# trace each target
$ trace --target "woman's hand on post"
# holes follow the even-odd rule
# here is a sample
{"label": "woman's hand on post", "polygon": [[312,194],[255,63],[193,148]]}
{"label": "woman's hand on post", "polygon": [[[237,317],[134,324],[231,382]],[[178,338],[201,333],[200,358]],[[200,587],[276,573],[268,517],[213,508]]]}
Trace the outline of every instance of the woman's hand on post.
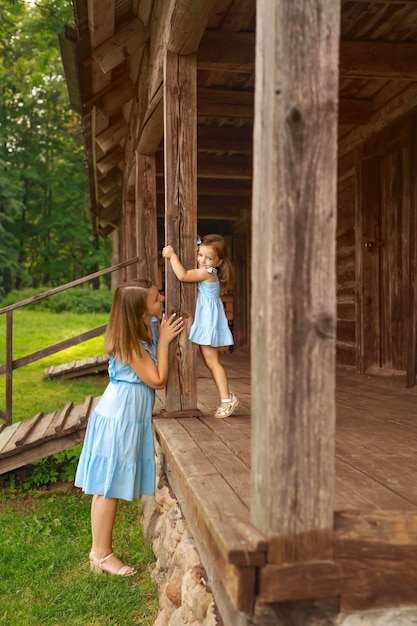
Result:
{"label": "woman's hand on post", "polygon": [[159,340],[164,340],[168,343],[172,342],[174,338],[182,332],[184,325],[184,321],[182,317],[177,318],[176,313],[173,313],[168,319],[165,314],[163,314],[160,326],[160,333]]}

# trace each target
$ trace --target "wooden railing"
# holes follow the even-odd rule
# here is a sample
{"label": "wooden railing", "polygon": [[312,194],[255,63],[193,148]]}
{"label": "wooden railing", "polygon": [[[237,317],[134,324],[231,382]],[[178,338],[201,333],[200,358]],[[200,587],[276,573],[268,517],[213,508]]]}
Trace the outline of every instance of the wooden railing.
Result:
{"label": "wooden railing", "polygon": [[12,379],[13,371],[23,366],[70,347],[84,342],[92,338],[99,336],[105,332],[106,325],[103,325],[37,351],[15,360],[13,358],[13,311],[24,306],[37,302],[62,291],[81,285],[87,282],[122,269],[137,262],[140,258],[136,257],[63,285],[14,304],[0,309],[0,314],[6,314],[6,355],[5,364],[0,365],[0,375],[6,374],[6,410],[5,412],[0,409],[0,418],[9,426],[12,422],[12,407],[13,403],[12,394]]}

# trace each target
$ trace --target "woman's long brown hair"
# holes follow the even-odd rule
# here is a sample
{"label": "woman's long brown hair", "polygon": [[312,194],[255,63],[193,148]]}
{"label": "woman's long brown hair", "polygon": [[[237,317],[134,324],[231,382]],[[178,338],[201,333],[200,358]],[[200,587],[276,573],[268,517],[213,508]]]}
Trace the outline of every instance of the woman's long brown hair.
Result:
{"label": "woman's long brown hair", "polygon": [[105,350],[108,355],[114,354],[117,358],[129,363],[133,350],[140,356],[139,340],[145,341],[149,344],[151,343],[148,333],[148,328],[143,319],[147,309],[147,297],[149,289],[152,285],[151,281],[137,279],[122,284],[115,290],[105,337]]}

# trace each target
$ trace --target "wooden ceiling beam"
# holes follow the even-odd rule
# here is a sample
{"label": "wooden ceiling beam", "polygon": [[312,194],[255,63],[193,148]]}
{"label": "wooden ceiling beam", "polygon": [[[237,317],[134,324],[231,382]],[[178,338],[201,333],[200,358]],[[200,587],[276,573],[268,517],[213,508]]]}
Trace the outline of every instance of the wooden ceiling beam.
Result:
{"label": "wooden ceiling beam", "polygon": [[[240,118],[252,123],[254,110],[253,103],[253,92],[248,92],[203,88],[199,88],[198,93],[198,115],[199,121],[206,117],[218,117]],[[342,99],[339,104],[339,124],[363,124],[368,122],[371,116],[372,110],[372,105],[370,101],[351,98],[347,99]],[[227,145],[223,148],[227,152]],[[214,136],[218,129],[213,131]]]}
{"label": "wooden ceiling beam", "polygon": [[401,80],[405,79],[417,80],[417,43],[403,43],[368,41],[341,41],[340,52],[340,77],[377,78],[381,78]]}
{"label": "wooden ceiling beam", "polygon": [[[207,178],[225,179],[242,180],[250,181],[252,178],[252,156],[240,155],[242,156],[215,156],[204,154],[198,154],[198,179]],[[163,176],[163,165],[161,156],[157,154],[156,163],[156,169],[157,176]]]}
{"label": "wooden ceiling beam", "polygon": [[[198,178],[198,173],[197,171],[198,185],[198,195],[211,196],[221,196],[225,197],[232,196],[239,198],[244,198],[251,197],[252,189],[252,184],[251,180],[238,180],[236,181],[232,179],[224,180],[205,178]],[[162,176],[158,176],[156,182],[157,194],[163,196],[165,192],[164,185],[164,181]]]}
{"label": "wooden ceiling beam", "polygon": [[[227,220],[234,221],[239,220],[246,211],[251,208],[250,197],[246,202],[238,204],[235,198],[231,201],[230,195],[224,198],[220,197],[215,199],[213,196],[198,196],[197,205],[197,218],[200,219]],[[165,214],[164,209],[164,203],[160,200],[158,203],[157,213],[158,217],[163,218]]]}
{"label": "wooden ceiling beam", "polygon": [[417,98],[417,83],[412,83],[409,87],[387,102],[376,111],[372,115],[368,124],[364,126],[360,126],[350,131],[339,140],[338,149],[339,157],[342,156],[364,141],[369,137],[376,134],[402,116],[415,109]]}
{"label": "wooden ceiling beam", "polygon": [[225,90],[200,87],[198,90],[198,114],[199,118],[207,116],[224,117],[235,117],[252,120],[254,112],[254,95],[252,91],[249,92],[233,90]]}
{"label": "wooden ceiling beam", "polygon": [[209,30],[205,32],[198,49],[197,60],[197,66],[198,70],[246,73],[253,73],[255,69],[255,34],[246,32],[235,32],[213,31]]}
{"label": "wooden ceiling beam", "polygon": [[[340,45],[340,65],[339,69],[341,77],[376,78],[387,78],[399,80],[415,79],[417,75],[417,44],[404,42],[399,43],[372,41],[342,41]],[[197,64],[199,70],[230,72],[253,73],[255,69],[255,35],[251,33],[234,33],[222,31],[206,31],[203,37],[198,51]]]}
{"label": "wooden ceiling beam", "polygon": [[198,151],[222,151],[227,152],[252,153],[253,135],[253,125],[244,127],[228,127],[224,126],[214,128],[210,126],[198,126],[197,133],[197,145]]}
{"label": "wooden ceiling beam", "polygon": [[149,29],[147,29],[139,18],[135,18],[94,50],[92,57],[103,73],[107,73],[124,62],[142,46],[146,43],[150,36]]}

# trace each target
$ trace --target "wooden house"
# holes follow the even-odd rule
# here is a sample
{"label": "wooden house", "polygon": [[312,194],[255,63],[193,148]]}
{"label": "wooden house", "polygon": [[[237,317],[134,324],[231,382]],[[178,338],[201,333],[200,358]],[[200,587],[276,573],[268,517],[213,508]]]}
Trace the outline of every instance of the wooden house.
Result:
{"label": "wooden house", "polygon": [[[335,389],[337,368],[350,368],[356,382],[374,375],[396,383],[401,393],[412,393],[416,378],[416,272],[417,2],[408,0],[73,0],[75,25],[67,25],[60,41],[71,105],[81,116],[84,134],[93,234],[113,237],[115,261],[139,257],[121,278],[147,275],[162,286],[161,248],[165,240],[175,246],[186,267],[194,265],[197,233],[219,232],[227,237],[238,272],[233,294],[233,329],[236,346],[250,348],[251,380],[250,501],[247,514],[227,511],[202,522],[193,499],[203,484],[187,481],[181,469],[178,424],[198,422],[196,356],[184,332],[171,356],[172,368],[165,399],[166,416],[155,421],[157,437],[174,482],[183,493],[183,504],[203,539],[206,561],[226,625],[312,623],[313,607],[319,602],[338,611],[417,604],[417,491],[408,494],[409,507],[345,515],[335,509]],[[190,325],[195,301],[195,287],[179,284],[168,269],[164,278],[167,306],[182,312]],[[408,404],[410,434],[416,434],[412,403]],[[203,489],[216,491],[206,475]],[[284,621],[297,611],[297,622]]]}

